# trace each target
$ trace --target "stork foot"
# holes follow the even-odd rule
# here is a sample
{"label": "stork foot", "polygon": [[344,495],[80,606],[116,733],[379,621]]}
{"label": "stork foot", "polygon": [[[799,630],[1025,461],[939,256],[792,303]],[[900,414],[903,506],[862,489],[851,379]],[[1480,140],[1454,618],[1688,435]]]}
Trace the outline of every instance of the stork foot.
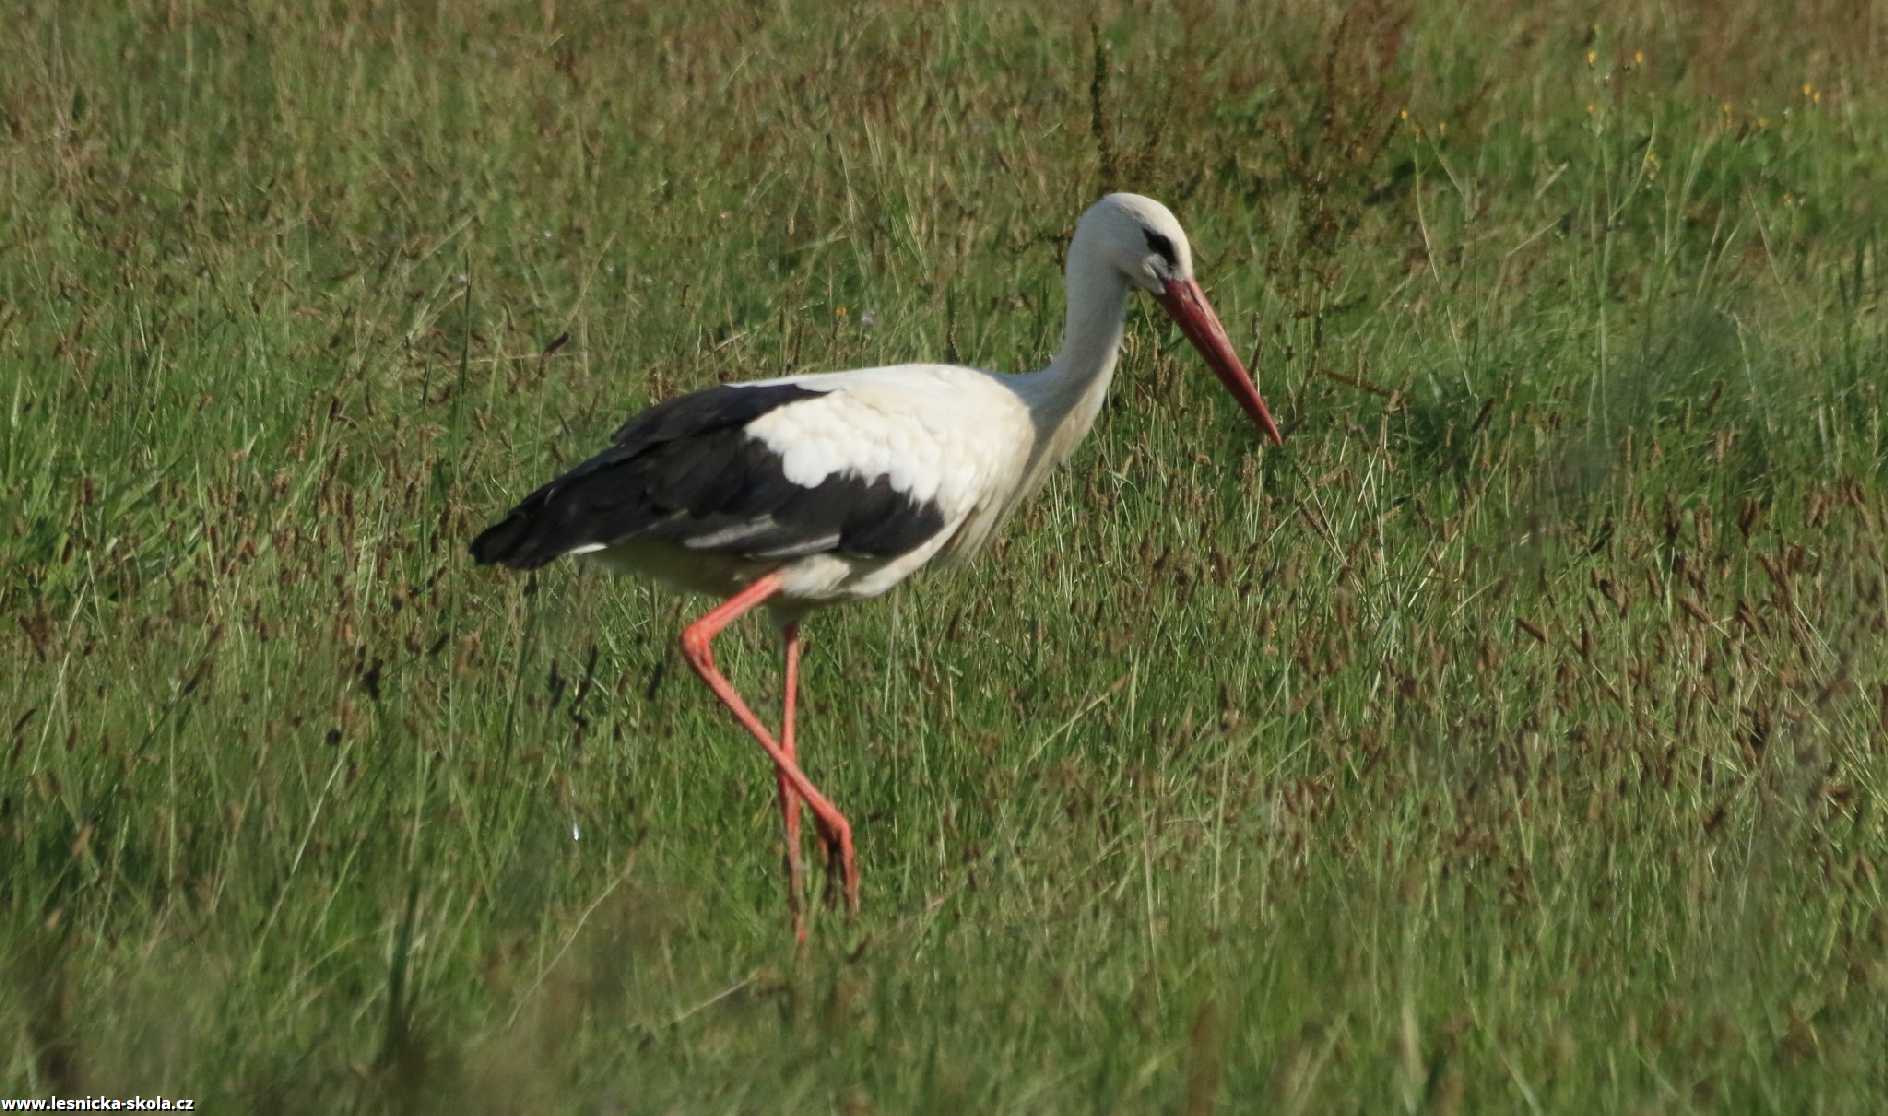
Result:
{"label": "stork foot", "polygon": [[856,915],[860,908],[860,885],[853,845],[850,824],[840,815],[835,824],[829,825],[822,818],[819,825],[819,833],[825,849],[827,865],[826,882],[826,902],[830,910],[838,907],[842,894],[848,915]]}

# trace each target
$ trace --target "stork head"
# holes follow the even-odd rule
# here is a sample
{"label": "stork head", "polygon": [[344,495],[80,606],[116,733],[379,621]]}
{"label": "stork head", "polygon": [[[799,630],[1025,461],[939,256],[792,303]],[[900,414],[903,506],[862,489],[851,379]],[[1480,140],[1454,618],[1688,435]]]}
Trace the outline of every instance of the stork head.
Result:
{"label": "stork head", "polygon": [[1077,240],[1094,240],[1106,258],[1132,285],[1159,297],[1172,280],[1189,280],[1193,277],[1191,248],[1185,233],[1176,218],[1160,201],[1133,193],[1114,193],[1101,198],[1083,215],[1077,229]]}
{"label": "stork head", "polygon": [[1152,294],[1191,341],[1212,370],[1266,436],[1282,446],[1282,435],[1194,277],[1191,247],[1186,234],[1173,214],[1157,200],[1130,193],[1114,193],[1101,198],[1081,218],[1076,233],[1077,244],[1092,244],[1100,256],[1123,276],[1128,284]]}

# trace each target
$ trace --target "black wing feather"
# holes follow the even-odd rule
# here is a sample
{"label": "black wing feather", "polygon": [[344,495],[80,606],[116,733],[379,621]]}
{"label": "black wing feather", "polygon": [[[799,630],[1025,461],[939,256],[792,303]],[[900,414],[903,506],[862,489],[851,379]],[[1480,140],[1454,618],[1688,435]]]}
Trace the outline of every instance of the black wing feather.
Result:
{"label": "black wing feather", "polygon": [[820,397],[822,392],[791,384],[758,387],[722,386],[692,393],[651,407],[619,428],[607,449],[529,495],[501,521],[481,533],[470,546],[475,561],[529,569],[582,547],[617,544],[639,538],[669,541],[703,552],[765,561],[825,551],[888,557],[921,545],[944,527],[940,509],[892,489],[888,479],[835,473],[811,488],[787,480],[777,455],[746,431],[747,424],[776,408]]}

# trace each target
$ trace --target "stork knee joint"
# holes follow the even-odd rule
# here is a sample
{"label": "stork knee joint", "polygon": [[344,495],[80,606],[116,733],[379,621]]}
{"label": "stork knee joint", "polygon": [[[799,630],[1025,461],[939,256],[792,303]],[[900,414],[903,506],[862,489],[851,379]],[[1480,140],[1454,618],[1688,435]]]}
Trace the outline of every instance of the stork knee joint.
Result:
{"label": "stork knee joint", "polygon": [[695,663],[706,663],[710,661],[711,654],[709,637],[693,628],[683,630],[679,641],[684,655]]}

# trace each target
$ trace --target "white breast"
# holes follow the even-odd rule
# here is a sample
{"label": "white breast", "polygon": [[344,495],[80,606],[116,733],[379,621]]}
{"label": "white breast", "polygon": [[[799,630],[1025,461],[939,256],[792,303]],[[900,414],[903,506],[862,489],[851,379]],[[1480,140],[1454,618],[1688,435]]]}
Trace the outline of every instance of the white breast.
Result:
{"label": "white breast", "polygon": [[1004,377],[954,365],[904,365],[769,381],[790,382],[827,394],[762,415],[746,429],[781,457],[788,479],[811,488],[836,471],[866,478],[885,477],[893,489],[937,508],[946,527],[921,549],[881,561],[863,562],[838,555],[816,556],[794,566],[804,568],[804,588],[809,596],[870,596],[880,593],[941,553],[961,560],[982,545],[999,523],[1030,462],[1037,437],[1028,406]]}

